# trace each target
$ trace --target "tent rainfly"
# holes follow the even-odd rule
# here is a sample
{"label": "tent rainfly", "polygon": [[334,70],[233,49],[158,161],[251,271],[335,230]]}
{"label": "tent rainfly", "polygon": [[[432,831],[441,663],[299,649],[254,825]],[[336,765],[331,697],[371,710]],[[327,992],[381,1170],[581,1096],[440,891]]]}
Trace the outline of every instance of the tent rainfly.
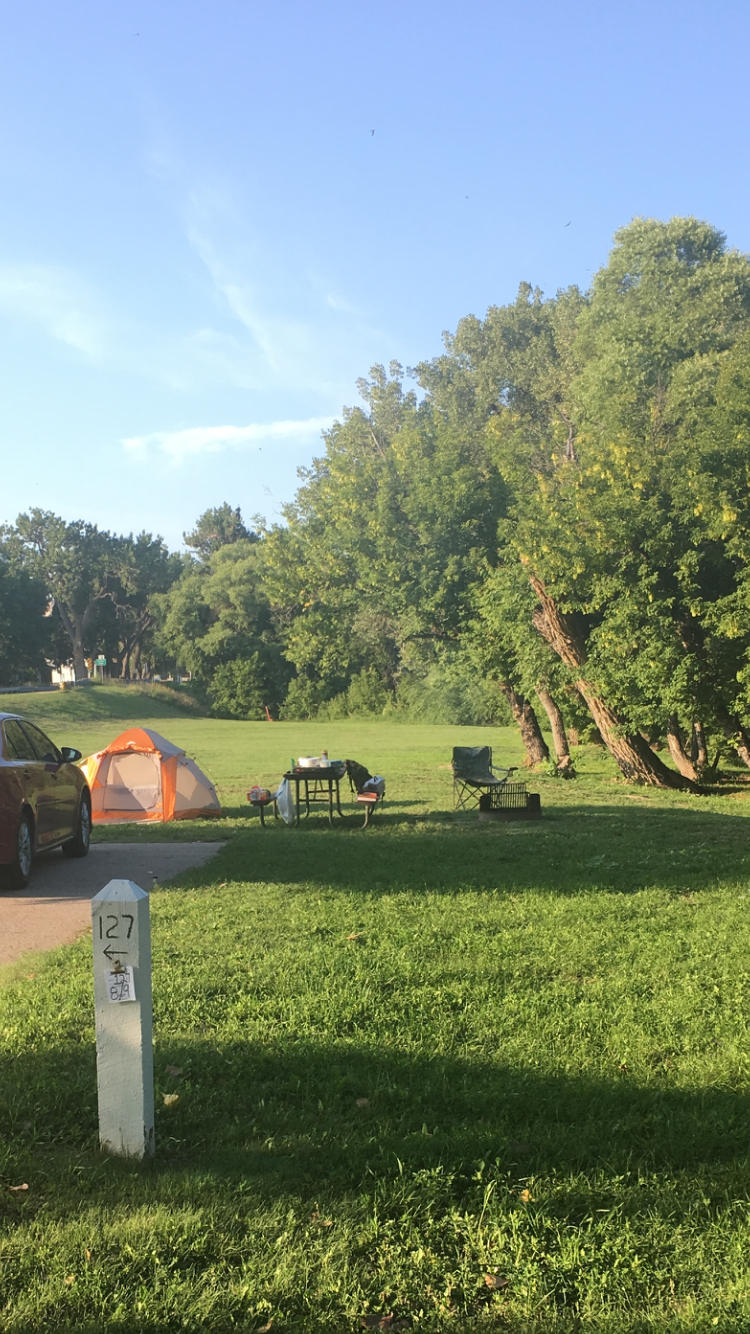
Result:
{"label": "tent rainfly", "polygon": [[124,821],[166,821],[203,815],[221,810],[214,786],[194,761],[181,749],[150,729],[136,727],[125,731],[100,752],[91,755],[81,762],[91,792],[93,821],[101,823]]}

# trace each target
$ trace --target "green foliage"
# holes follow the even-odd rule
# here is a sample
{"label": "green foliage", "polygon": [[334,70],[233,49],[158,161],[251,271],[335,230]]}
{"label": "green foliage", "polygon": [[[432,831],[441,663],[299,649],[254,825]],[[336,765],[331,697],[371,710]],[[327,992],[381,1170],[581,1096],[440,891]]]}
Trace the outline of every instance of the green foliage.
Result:
{"label": "green foliage", "polygon": [[[56,638],[49,643],[49,653],[58,663],[73,660],[77,678],[87,678],[86,659],[103,653],[118,676],[140,675],[146,654],[153,660],[153,631],[156,623],[154,597],[168,589],[183,565],[179,556],[170,555],[161,538],[145,533],[121,538],[82,521],[68,522],[52,513],[34,509],[18,517],[15,527],[4,529],[4,546],[12,565],[40,583],[53,607]],[[15,621],[18,636],[26,633],[21,615]]]}
{"label": "green foliage", "polygon": [[15,569],[0,553],[0,684],[5,685],[38,679],[47,669],[46,659],[53,656],[54,646],[51,620],[48,616],[48,599],[44,583],[23,569]]}
{"label": "green foliage", "polygon": [[236,659],[216,666],[211,678],[210,689],[213,713],[219,718],[252,719],[264,718],[265,686],[263,671],[258,652],[249,657]]}
{"label": "green foliage", "polygon": [[347,690],[329,701],[321,702],[315,716],[321,719],[329,718],[333,719],[349,717],[380,717],[394,698],[376,672],[366,668],[353,678]]}
{"label": "green foliage", "polygon": [[[321,707],[328,717],[382,712],[406,674],[410,674],[409,697],[413,704],[416,686],[464,634],[474,592],[495,555],[497,522],[506,495],[498,473],[489,462],[481,437],[451,423],[427,402],[418,408],[414,395],[403,393],[400,365],[392,364],[390,380],[379,366],[358,386],[370,409],[369,417],[358,408],[345,414],[326,437],[326,453],[304,477],[294,505],[287,510],[288,528],[273,530],[266,543],[266,582],[288,656],[299,672],[284,706],[284,717],[312,716]],[[432,686],[427,716],[445,716]],[[475,716],[471,706],[459,713]]]}
{"label": "green foliage", "polygon": [[101,600],[109,597],[112,590],[119,551],[117,540],[94,525],[79,521],[69,523],[55,514],[36,508],[18,516],[15,527],[5,530],[5,545],[11,560],[44,585],[60,619],[78,678],[86,678],[85,655],[91,655],[96,646],[92,634],[95,613]]}
{"label": "green foliage", "polygon": [[323,688],[305,675],[300,675],[291,680],[279,714],[281,720],[288,721],[294,721],[314,718],[324,700]]}
{"label": "green foliage", "polygon": [[157,644],[174,658],[181,668],[190,670],[224,716],[237,717],[260,716],[264,704],[275,708],[284,696],[289,673],[274,632],[269,604],[263,585],[258,543],[243,539],[221,545],[204,563],[190,561],[171,590],[158,601],[160,624]]}
{"label": "green foliage", "polygon": [[423,676],[407,672],[403,674],[399,683],[394,716],[407,721],[429,724],[484,725],[512,726],[509,708],[495,681],[482,675],[470,659],[465,658],[457,660],[445,659],[430,666]]}
{"label": "green foliage", "polygon": [[750,310],[750,267],[745,256],[727,250],[720,232],[690,218],[667,223],[639,219],[617,234],[614,251],[586,298],[574,289],[548,301],[525,285],[514,305],[490,311],[486,321],[463,320],[444,357],[420,368],[420,380],[448,416],[473,420],[509,490],[508,519],[500,518],[498,556],[478,591],[477,647],[488,664],[498,652],[510,674],[529,690],[536,671],[551,679],[557,694],[565,691],[566,670],[548,656],[532,630],[535,598],[521,588],[531,572],[572,623],[588,658],[586,670],[596,689],[632,730],[660,728],[675,714],[687,730],[697,716],[717,734],[747,703],[737,695],[747,657],[746,620],[738,611],[744,596],[743,528],[748,446],[740,444],[746,332]]}
{"label": "green foliage", "polygon": [[157,625],[156,596],[168,591],[182,571],[183,561],[180,556],[170,553],[161,538],[142,531],[136,538],[132,535],[116,539],[109,598],[99,602],[95,611],[91,634],[99,650],[107,656],[113,670],[125,679],[151,673],[166,664],[155,648],[155,630]]}
{"label": "green foliage", "polygon": [[239,506],[233,509],[228,503],[224,503],[221,507],[207,509],[199,518],[193,531],[183,533],[183,540],[196,554],[201,561],[207,561],[221,546],[240,541],[257,541],[257,536],[245,527]]}

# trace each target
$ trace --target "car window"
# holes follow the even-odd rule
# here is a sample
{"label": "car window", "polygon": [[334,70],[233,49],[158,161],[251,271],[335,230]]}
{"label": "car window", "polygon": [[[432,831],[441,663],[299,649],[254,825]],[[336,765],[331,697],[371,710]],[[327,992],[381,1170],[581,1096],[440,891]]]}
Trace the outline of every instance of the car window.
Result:
{"label": "car window", "polygon": [[21,725],[29,738],[36,754],[36,758],[48,763],[62,763],[62,755],[51,740],[36,726],[25,720]]}
{"label": "car window", "polygon": [[5,736],[5,744],[6,755],[9,760],[36,761],[37,757],[34,746],[19,723],[14,720],[6,720],[3,725]]}

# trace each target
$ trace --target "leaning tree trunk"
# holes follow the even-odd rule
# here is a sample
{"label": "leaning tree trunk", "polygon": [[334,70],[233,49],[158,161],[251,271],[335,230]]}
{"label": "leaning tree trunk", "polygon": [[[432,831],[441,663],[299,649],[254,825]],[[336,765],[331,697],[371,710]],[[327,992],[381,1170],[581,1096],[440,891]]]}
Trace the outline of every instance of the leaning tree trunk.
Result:
{"label": "leaning tree trunk", "polygon": [[508,701],[512,715],[520,730],[527,756],[526,765],[531,768],[549,760],[549,750],[543,736],[534,710],[528,699],[517,693],[509,682],[499,682],[500,690]]}
{"label": "leaning tree trunk", "polygon": [[569,776],[575,776],[575,770],[572,763],[566,730],[563,716],[554,698],[542,683],[537,683],[536,692],[546,712],[550,723],[555,750],[557,767],[559,771]]}
{"label": "leaning tree trunk", "polygon": [[585,647],[568,616],[560,611],[541,581],[534,575],[530,575],[530,583],[540,603],[533,616],[533,624],[561,659],[576,675],[575,685],[583,697],[608,749],[627,780],[657,787],[696,790],[693,782],[665,765],[640,735],[627,733],[623,720],[600,697],[596,689],[583,674],[587,658]]}
{"label": "leaning tree trunk", "polygon": [[668,746],[673,762],[680,773],[692,782],[698,782],[698,775],[695,765],[685,750],[682,735],[676,715],[672,714],[668,721],[666,733]]}

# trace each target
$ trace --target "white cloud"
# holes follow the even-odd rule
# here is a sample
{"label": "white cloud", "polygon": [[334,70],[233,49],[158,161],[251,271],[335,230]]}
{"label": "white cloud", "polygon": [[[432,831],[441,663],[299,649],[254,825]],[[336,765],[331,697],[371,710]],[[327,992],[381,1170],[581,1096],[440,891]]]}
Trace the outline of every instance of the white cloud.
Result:
{"label": "white cloud", "polygon": [[183,396],[229,387],[300,402],[292,411],[332,412],[352,396],[354,380],[373,360],[384,360],[385,333],[369,324],[367,313],[354,306],[327,273],[320,273],[300,240],[298,247],[269,239],[263,241],[246,214],[254,210],[236,201],[232,191],[219,185],[189,188],[181,173],[170,167],[168,153],[154,153],[151,170],[176,183],[181,195],[180,222],[194,259],[188,287],[180,290],[178,312],[173,313],[167,276],[160,274],[146,289],[115,274],[100,290],[80,272],[44,264],[0,264],[0,320],[29,323],[104,370],[155,382]]}
{"label": "white cloud", "polygon": [[103,354],[105,342],[105,323],[98,311],[96,298],[86,283],[66,270],[40,265],[17,265],[0,268],[0,309],[13,317],[39,324],[56,339],[72,347],[92,359],[99,359]]}
{"label": "white cloud", "polygon": [[0,265],[0,318],[36,324],[49,337],[69,345],[99,367],[114,367],[128,374],[159,382],[182,393],[227,386],[257,389],[263,387],[264,364],[245,335],[240,338],[209,326],[173,330],[111,312],[106,315],[104,294],[95,290],[79,273],[43,265]]}
{"label": "white cloud", "polygon": [[302,243],[275,246],[268,240],[261,243],[251,222],[245,220],[227,192],[194,187],[187,200],[185,227],[187,241],[206,269],[214,289],[218,309],[240,324],[254,373],[262,377],[264,384],[314,394],[318,401],[340,403],[352,392],[353,380],[374,360],[382,359],[387,335],[370,323],[365,312],[352,303],[311,260]]}
{"label": "white cloud", "polygon": [[131,453],[145,455],[151,448],[165,454],[177,465],[192,456],[229,450],[242,450],[267,441],[311,439],[332,425],[333,417],[311,417],[301,421],[279,421],[268,423],[255,423],[244,426],[222,426],[198,427],[169,432],[154,432],[146,435],[126,438],[121,442],[124,448]]}

